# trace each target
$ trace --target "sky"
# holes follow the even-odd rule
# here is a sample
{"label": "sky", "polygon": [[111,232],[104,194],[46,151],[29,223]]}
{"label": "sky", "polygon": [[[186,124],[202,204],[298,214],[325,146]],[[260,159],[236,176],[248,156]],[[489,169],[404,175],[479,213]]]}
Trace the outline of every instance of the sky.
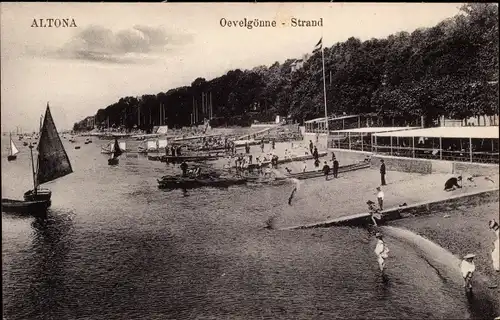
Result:
{"label": "sky", "polygon": [[[423,27],[431,27],[443,20],[458,14],[461,3],[394,3],[209,3],[205,4],[177,3],[4,3],[0,3],[1,118],[2,132],[15,131],[18,126],[24,131],[35,131],[48,102],[58,130],[71,129],[74,123],[117,101],[120,97],[156,94],[179,86],[190,85],[198,76],[209,80],[222,75],[232,69],[249,69],[262,65],[269,65],[311,53],[318,40],[323,36],[323,45],[329,47],[352,36],[360,39],[383,38],[400,31],[410,32]],[[222,18],[233,21],[245,19],[277,20],[277,28],[232,28],[219,25]],[[76,28],[32,27],[33,21],[47,18],[74,19]],[[294,28],[289,25],[292,17],[304,20],[323,18],[323,27]]]}

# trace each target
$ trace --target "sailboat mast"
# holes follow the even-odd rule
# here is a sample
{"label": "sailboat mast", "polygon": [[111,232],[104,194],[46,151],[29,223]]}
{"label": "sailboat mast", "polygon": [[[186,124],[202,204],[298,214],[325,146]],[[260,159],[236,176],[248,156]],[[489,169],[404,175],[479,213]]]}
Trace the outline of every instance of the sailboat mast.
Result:
{"label": "sailboat mast", "polygon": [[9,133],[9,139],[10,137],[9,146],[9,155],[12,155],[12,136],[10,131]]}
{"label": "sailboat mast", "polygon": [[33,154],[33,146],[31,143],[29,147],[30,149],[31,158],[32,168],[33,176],[34,190],[35,195],[37,190],[36,178],[36,174],[34,165]]}

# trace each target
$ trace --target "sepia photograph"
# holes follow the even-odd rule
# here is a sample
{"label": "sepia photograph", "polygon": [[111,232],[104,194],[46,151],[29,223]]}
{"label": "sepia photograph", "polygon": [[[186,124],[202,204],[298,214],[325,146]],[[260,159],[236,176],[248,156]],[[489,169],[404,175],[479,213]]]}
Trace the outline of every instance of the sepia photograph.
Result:
{"label": "sepia photograph", "polygon": [[4,2],[0,4],[2,256],[2,320],[249,319],[477,319],[500,320],[499,167],[499,16],[497,3],[83,3],[38,3]]}

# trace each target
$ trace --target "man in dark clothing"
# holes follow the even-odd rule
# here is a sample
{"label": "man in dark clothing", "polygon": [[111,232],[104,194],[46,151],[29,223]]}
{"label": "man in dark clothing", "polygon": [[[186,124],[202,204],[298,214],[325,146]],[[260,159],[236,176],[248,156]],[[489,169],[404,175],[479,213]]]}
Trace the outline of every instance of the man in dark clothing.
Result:
{"label": "man in dark clothing", "polygon": [[457,178],[453,177],[447,180],[445,184],[444,190],[446,191],[450,191],[455,190],[455,186],[457,188],[463,188],[457,183],[462,180],[462,177],[460,176]]}
{"label": "man in dark clothing", "polygon": [[174,156],[175,157],[176,152],[174,146],[172,146],[171,149],[171,156]]}
{"label": "man in dark clothing", "polygon": [[317,148],[318,147],[314,147],[313,156],[315,160],[319,160],[319,154]]}
{"label": "man in dark clothing", "polygon": [[334,152],[332,152],[332,161],[335,161],[336,157]]}
{"label": "man in dark clothing", "polygon": [[385,177],[386,171],[386,167],[384,161],[385,160],[380,160],[381,164],[380,168],[381,180],[381,185],[384,186],[386,185]]}
{"label": "man in dark clothing", "polygon": [[275,149],[275,139],[273,139],[272,142],[272,149]]}
{"label": "man in dark clothing", "polygon": [[330,168],[327,163],[325,160],[324,165],[322,170],[325,176],[325,180],[328,180],[330,169]]}
{"label": "man in dark clothing", "polygon": [[333,165],[333,174],[334,178],[337,178],[338,177],[338,173],[339,163],[336,158],[334,158]]}
{"label": "man in dark clothing", "polygon": [[250,147],[248,143],[246,143],[245,148],[247,154],[251,153],[250,152]]}
{"label": "man in dark clothing", "polygon": [[180,167],[182,171],[182,176],[185,177],[187,176],[188,165],[187,164],[185,161],[183,161],[180,166]]}
{"label": "man in dark clothing", "polygon": [[179,146],[176,151],[177,155],[177,156],[181,156],[181,146]]}
{"label": "man in dark clothing", "polygon": [[313,154],[313,148],[314,146],[312,141],[311,139],[309,145],[310,153]]}

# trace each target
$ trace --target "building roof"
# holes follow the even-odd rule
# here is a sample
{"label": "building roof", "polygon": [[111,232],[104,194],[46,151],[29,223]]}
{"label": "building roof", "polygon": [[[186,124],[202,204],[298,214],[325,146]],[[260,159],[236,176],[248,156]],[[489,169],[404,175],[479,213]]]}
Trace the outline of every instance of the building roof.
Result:
{"label": "building roof", "polygon": [[410,130],[391,132],[376,133],[374,136],[381,137],[388,137],[392,136],[397,137],[431,137],[454,138],[468,138],[491,139],[499,139],[499,126],[467,126],[465,127],[443,127],[427,128]]}
{"label": "building roof", "polygon": [[388,132],[397,131],[418,129],[418,127],[363,127],[361,128],[348,129],[331,131],[333,133],[371,133]]}

